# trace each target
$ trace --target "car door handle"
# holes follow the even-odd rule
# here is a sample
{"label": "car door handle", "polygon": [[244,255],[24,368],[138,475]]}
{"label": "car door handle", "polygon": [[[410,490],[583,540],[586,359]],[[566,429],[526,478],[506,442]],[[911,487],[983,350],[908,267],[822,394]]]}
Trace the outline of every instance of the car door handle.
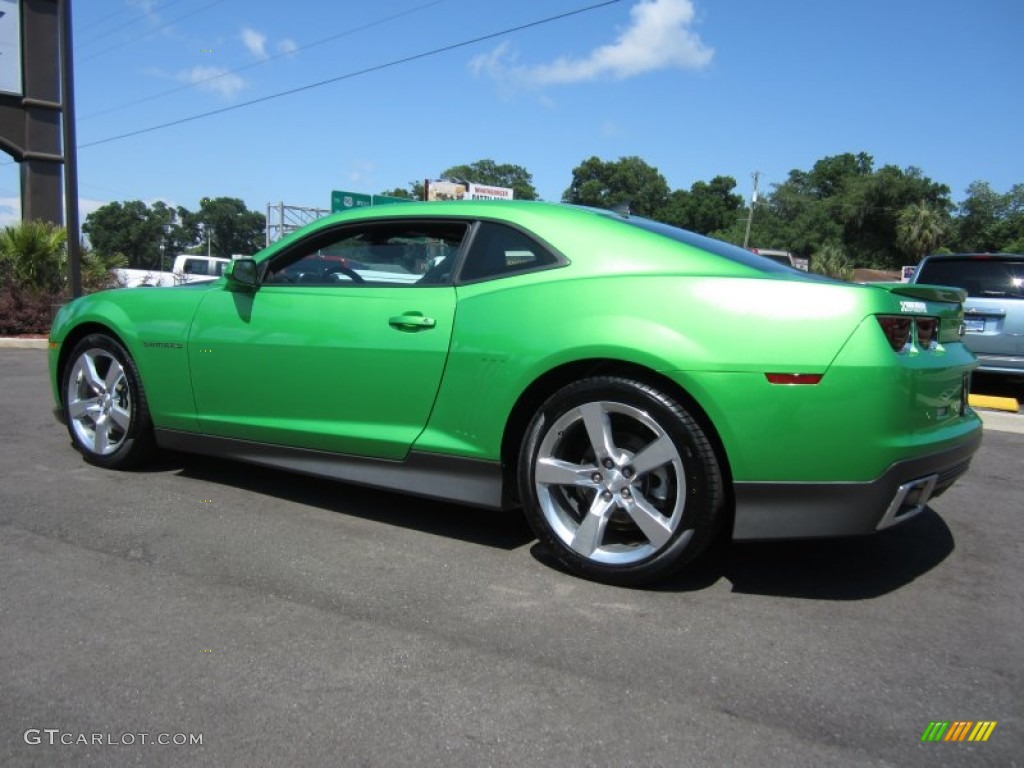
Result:
{"label": "car door handle", "polygon": [[420,312],[410,312],[399,315],[390,317],[388,321],[391,326],[400,330],[416,330],[432,328],[436,326],[436,321],[432,318],[423,316]]}

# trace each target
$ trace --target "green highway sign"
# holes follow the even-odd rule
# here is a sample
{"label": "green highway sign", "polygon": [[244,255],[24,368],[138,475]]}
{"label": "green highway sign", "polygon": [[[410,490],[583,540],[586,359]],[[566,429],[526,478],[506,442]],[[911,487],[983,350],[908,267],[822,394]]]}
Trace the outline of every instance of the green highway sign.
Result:
{"label": "green highway sign", "polygon": [[354,208],[367,207],[372,205],[372,195],[345,191],[333,190],[331,197],[331,209],[332,213],[348,210]]}
{"label": "green highway sign", "polygon": [[412,202],[410,199],[337,190],[333,190],[331,197],[331,212],[335,213],[352,209],[377,205]]}

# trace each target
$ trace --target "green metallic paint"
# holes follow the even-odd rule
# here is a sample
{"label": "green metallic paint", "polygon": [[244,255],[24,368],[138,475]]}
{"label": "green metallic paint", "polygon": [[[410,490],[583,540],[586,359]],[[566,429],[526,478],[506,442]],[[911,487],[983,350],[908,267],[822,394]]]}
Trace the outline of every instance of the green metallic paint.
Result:
{"label": "green metallic paint", "polygon": [[[229,291],[225,280],[186,288],[125,290],[93,295],[69,304],[59,315],[50,339],[60,343],[79,323],[99,323],[118,335],[137,361],[157,427],[395,460],[412,450],[497,462],[509,416],[523,392],[547,372],[576,360],[617,360],[671,378],[704,411],[722,441],[732,477],[737,481],[862,482],[879,476],[893,463],[946,449],[977,435],[981,424],[973,412],[958,413],[963,378],[977,363],[957,335],[962,311],[954,295],[916,285],[912,295],[897,287],[849,285],[795,273],[768,273],[627,225],[606,214],[547,204],[462,202],[360,209],[326,218],[258,253],[260,265],[299,239],[342,222],[409,217],[501,220],[529,230],[567,257],[568,266],[453,287],[320,287],[264,285],[253,293]],[[939,348],[893,353],[873,315],[906,313],[906,295],[927,311],[909,313],[942,318]],[[823,374],[817,385],[772,385],[764,377],[767,372]],[[415,312],[434,319],[434,328],[396,329],[389,318]],[[144,342],[184,344],[182,349],[145,346]]]}
{"label": "green metallic paint", "polygon": [[58,314],[51,330],[50,341],[61,345],[50,352],[51,381],[56,402],[60,404],[57,364],[62,351],[65,357],[72,351],[62,343],[75,328],[89,323],[107,329],[119,338],[134,359],[141,375],[151,407],[155,426],[192,431],[198,430],[185,344],[193,315],[202,297],[209,291],[223,288],[223,280],[213,283],[167,288],[142,288],[105,291],[88,296],[65,305]]}
{"label": "green metallic paint", "polygon": [[[267,286],[252,294],[214,290],[205,297],[196,314],[187,344],[201,432],[208,434],[292,446],[394,459],[404,457],[426,422],[444,370],[455,312],[454,287],[390,288]],[[434,326],[410,331],[390,325],[391,317],[415,312],[434,321]]]}

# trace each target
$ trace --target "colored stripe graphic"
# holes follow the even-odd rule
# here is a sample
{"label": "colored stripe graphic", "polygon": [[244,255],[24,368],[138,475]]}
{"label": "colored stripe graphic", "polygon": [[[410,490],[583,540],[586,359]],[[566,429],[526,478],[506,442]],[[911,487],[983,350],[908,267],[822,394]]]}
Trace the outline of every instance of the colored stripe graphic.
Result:
{"label": "colored stripe graphic", "polygon": [[921,742],[961,742],[965,741],[978,742],[988,741],[998,721],[931,721],[921,736]]}
{"label": "colored stripe graphic", "polygon": [[987,741],[998,721],[979,721],[967,740],[971,741]]}
{"label": "colored stripe graphic", "polygon": [[966,737],[970,728],[974,723],[970,721],[954,721],[949,731],[943,740],[946,741],[963,741]]}

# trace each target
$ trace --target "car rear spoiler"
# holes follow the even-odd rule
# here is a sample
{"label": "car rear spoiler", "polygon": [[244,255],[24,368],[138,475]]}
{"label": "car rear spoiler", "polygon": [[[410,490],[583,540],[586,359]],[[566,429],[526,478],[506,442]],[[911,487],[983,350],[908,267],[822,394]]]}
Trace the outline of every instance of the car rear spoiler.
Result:
{"label": "car rear spoiler", "polygon": [[967,297],[967,293],[964,289],[948,286],[924,284],[915,284],[895,282],[887,283],[869,283],[873,287],[878,287],[897,295],[910,297],[930,301],[937,301],[963,304]]}

